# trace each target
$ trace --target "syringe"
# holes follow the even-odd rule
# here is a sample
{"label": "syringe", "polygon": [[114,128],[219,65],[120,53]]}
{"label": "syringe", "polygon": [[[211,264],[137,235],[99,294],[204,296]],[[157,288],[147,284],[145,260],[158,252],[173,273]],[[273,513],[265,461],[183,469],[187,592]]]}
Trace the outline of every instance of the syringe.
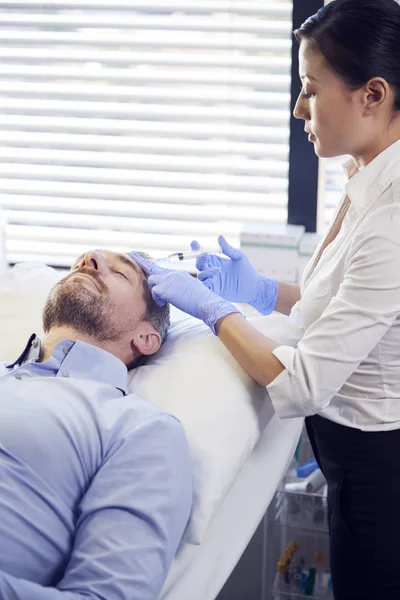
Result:
{"label": "syringe", "polygon": [[156,260],[156,262],[176,263],[187,260],[196,258],[201,255],[205,251],[201,250],[191,251],[177,252]]}

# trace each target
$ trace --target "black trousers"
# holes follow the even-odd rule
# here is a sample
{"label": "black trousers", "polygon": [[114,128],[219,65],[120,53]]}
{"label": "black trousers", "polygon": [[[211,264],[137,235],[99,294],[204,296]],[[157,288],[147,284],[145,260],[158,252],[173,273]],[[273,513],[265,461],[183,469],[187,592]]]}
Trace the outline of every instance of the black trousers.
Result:
{"label": "black trousers", "polygon": [[331,566],[334,600],[400,600],[400,430],[380,432],[366,432],[336,424],[318,415],[306,418],[306,426],[316,459],[328,482],[328,494]]}

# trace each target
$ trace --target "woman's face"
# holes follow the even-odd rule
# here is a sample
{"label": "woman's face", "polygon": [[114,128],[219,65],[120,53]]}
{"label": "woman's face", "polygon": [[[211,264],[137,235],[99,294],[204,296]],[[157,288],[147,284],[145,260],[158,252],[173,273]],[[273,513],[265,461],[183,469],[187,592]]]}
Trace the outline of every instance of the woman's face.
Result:
{"label": "woman's face", "polygon": [[316,154],[320,157],[330,157],[348,154],[354,156],[361,153],[368,134],[365,130],[365,120],[358,100],[359,92],[348,89],[341,77],[332,70],[322,54],[311,46],[308,40],[303,40],[300,45],[299,58],[299,72],[303,87],[294,110],[294,117],[305,120],[305,130],[312,135],[309,139],[314,145]]}

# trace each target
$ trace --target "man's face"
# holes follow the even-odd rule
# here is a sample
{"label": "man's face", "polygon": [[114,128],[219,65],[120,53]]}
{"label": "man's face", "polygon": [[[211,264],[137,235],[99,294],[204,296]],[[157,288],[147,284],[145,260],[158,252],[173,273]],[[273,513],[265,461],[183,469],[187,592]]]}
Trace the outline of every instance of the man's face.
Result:
{"label": "man's face", "polygon": [[150,293],[145,275],[139,266],[127,255],[104,250],[96,250],[84,254],[72,265],[70,274],[60,280],[52,290],[43,312],[43,325],[46,332],[56,326],[70,326],[81,333],[93,337],[99,341],[111,341],[122,339],[124,333],[133,329],[143,318],[146,312],[146,299]]}

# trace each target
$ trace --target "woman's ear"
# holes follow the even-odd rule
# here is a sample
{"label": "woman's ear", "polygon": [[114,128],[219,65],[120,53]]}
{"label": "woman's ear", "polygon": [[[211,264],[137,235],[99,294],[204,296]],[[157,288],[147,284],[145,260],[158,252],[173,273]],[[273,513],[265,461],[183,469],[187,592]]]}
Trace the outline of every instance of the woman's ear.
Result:
{"label": "woman's ear", "polygon": [[150,323],[143,321],[137,328],[131,341],[132,347],[134,349],[142,355],[151,355],[157,352],[161,345],[161,336],[154,328]]}
{"label": "woman's ear", "polygon": [[391,99],[391,91],[389,86],[385,79],[376,76],[365,84],[363,92],[364,108],[366,114],[372,114],[379,110],[384,103],[389,99]]}

